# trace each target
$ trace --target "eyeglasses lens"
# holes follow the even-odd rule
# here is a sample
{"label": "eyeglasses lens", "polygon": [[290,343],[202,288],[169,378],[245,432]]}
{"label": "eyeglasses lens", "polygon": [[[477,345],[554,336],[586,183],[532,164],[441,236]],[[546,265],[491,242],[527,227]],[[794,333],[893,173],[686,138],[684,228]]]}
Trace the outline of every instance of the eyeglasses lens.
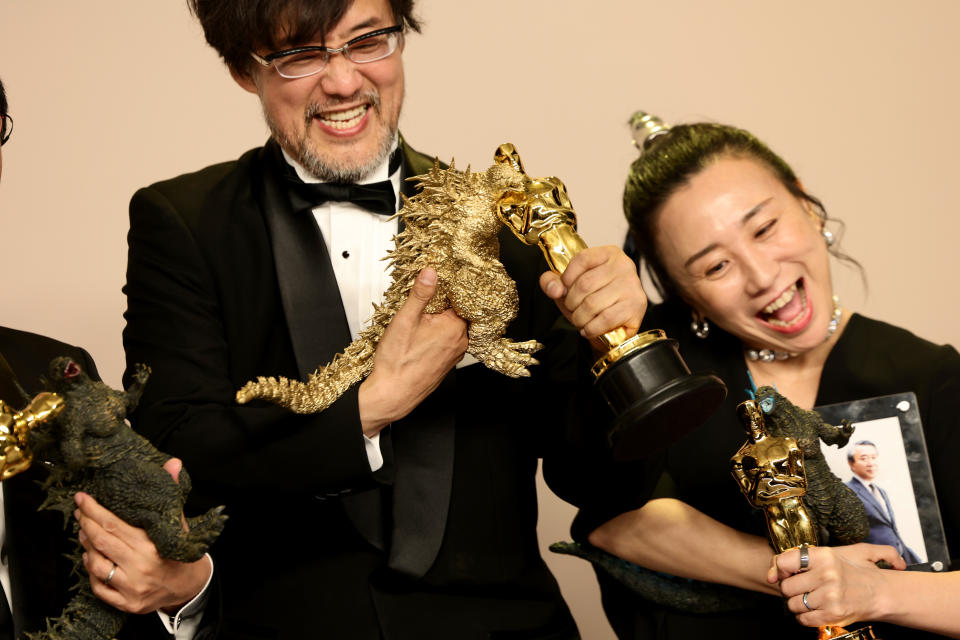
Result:
{"label": "eyeglasses lens", "polygon": [[[390,55],[397,49],[401,36],[399,32],[375,35],[358,40],[345,47],[342,53],[351,61],[359,64],[372,62],[385,58]],[[317,73],[324,68],[333,54],[323,50],[313,50],[279,58],[274,63],[281,76],[289,78],[299,78]]]}

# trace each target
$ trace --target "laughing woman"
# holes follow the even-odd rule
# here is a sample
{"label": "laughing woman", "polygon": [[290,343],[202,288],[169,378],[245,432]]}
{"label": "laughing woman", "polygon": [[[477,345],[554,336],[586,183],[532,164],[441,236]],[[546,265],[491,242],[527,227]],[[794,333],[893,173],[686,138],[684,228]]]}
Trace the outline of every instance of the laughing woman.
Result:
{"label": "laughing woman", "polygon": [[[916,392],[949,548],[960,549],[960,428],[960,355],[951,346],[937,346],[901,329],[844,309],[833,294],[830,254],[839,255],[821,202],[806,192],[790,167],[752,134],[736,128],[706,123],[676,126],[644,141],[645,152],[632,164],[623,199],[639,264],[646,266],[665,301],[649,310],[643,324],[663,329],[680,341],[680,350],[692,371],[715,371],[729,386],[729,397],[710,421],[675,444],[649,465],[663,465],[657,498],[596,528],[588,537],[594,545],[653,570],[772,594],[768,604],[730,614],[696,615],[671,612],[639,599],[601,576],[606,611],[620,638],[810,638],[812,633],[785,615],[776,578],[788,578],[796,551],[780,560],[781,575],[766,579],[774,556],[765,538],[762,515],[752,511],[730,478],[729,459],[745,439],[734,408],[749,387],[748,372],[758,385],[773,385],[801,408],[908,391]],[[960,600],[960,574],[929,575],[877,570],[871,561],[884,557],[901,569],[904,564],[891,548],[863,544],[815,551],[810,572],[783,580],[789,607],[801,624],[843,623],[866,617],[943,633],[960,634],[960,616],[954,606],[935,616],[876,602],[842,608],[836,604],[857,580],[862,592],[909,584],[913,592],[954,590],[953,602]],[[880,624],[874,627],[883,639],[927,637],[922,633]],[[820,572],[812,571],[819,559],[836,567],[855,567],[857,571]],[[801,601],[804,592],[810,609],[821,611],[814,617]]]}

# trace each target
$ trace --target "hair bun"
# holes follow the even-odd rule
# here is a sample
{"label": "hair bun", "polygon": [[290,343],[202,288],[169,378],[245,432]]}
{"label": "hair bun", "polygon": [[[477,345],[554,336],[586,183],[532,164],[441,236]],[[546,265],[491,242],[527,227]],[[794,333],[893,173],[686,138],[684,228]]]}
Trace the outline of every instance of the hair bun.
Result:
{"label": "hair bun", "polygon": [[630,118],[628,122],[631,128],[632,140],[635,147],[639,150],[641,154],[648,150],[651,144],[654,139],[669,132],[670,128],[658,117],[647,113],[643,111],[636,111]]}

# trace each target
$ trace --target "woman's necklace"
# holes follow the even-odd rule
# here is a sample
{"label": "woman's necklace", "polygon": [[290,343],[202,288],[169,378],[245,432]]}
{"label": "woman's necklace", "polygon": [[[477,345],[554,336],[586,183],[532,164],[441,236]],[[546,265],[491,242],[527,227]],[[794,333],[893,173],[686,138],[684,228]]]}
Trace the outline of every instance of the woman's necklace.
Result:
{"label": "woman's necklace", "polygon": [[[784,351],[765,349],[758,350],[746,348],[745,353],[746,357],[751,361],[771,362],[777,360],[785,360],[795,356],[795,354]],[[827,332],[824,343],[837,331],[842,314],[842,310],[839,304],[838,296],[834,295],[832,298],[833,304],[833,312],[827,328]]]}

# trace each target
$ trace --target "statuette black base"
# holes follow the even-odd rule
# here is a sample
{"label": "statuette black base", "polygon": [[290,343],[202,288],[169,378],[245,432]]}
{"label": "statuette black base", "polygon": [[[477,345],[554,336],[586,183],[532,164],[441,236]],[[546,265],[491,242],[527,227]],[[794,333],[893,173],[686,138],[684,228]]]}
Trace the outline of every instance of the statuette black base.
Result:
{"label": "statuette black base", "polygon": [[678,439],[705,421],[716,409],[726,396],[726,385],[714,374],[692,374],[679,354],[676,341],[664,338],[648,343],[634,352],[619,359],[604,370],[597,380],[597,385],[616,415],[608,433],[615,459],[628,460],[646,457]]}

